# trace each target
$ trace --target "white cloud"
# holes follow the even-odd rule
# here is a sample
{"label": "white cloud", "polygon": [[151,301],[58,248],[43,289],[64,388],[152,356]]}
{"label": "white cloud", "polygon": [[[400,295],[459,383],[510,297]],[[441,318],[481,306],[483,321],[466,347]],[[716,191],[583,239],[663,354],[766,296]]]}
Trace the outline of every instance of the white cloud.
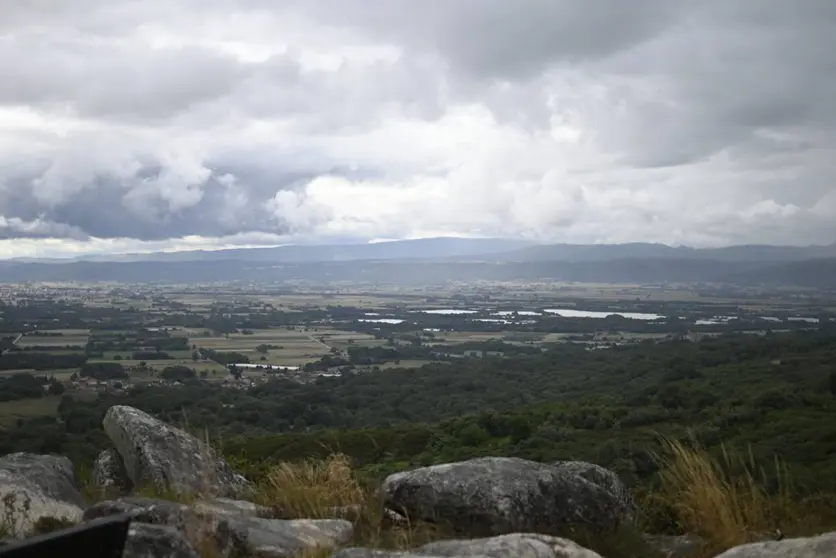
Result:
{"label": "white cloud", "polygon": [[615,1],[597,0],[588,6],[561,0],[524,0],[522,7],[494,0],[456,0],[436,9],[399,1],[308,1],[82,0],[70,10],[60,1],[1,2],[0,40],[0,233],[17,239],[0,241],[0,255],[27,255],[205,246],[350,236],[371,239],[443,235],[521,236],[555,242],[653,241],[705,245],[751,242],[822,243],[836,242],[836,215],[832,161],[836,152],[836,67],[834,61],[836,5],[818,0],[797,7],[771,0],[686,5],[642,0],[625,7]]}

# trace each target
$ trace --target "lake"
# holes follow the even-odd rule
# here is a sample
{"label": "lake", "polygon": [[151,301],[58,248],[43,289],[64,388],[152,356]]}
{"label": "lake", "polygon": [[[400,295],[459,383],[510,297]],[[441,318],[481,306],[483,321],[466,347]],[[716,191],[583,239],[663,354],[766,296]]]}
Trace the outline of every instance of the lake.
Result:
{"label": "lake", "polygon": [[438,309],[434,310],[424,310],[420,312],[431,314],[444,315],[465,314],[473,314],[478,312],[474,310],[448,309]]}
{"label": "lake", "polygon": [[562,317],[569,318],[597,318],[601,319],[614,315],[618,315],[628,319],[645,320],[656,320],[665,318],[665,316],[656,314],[628,312],[612,311],[600,312],[602,311],[587,311],[571,309],[545,309],[544,312],[549,313],[556,314]]}

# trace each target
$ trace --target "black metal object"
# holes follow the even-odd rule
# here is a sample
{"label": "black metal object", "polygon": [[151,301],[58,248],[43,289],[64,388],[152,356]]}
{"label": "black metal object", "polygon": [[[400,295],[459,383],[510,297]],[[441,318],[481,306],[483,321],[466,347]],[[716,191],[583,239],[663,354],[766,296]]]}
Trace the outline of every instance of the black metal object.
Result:
{"label": "black metal object", "polygon": [[122,558],[132,516],[131,514],[121,514],[91,521],[69,528],[19,541],[0,547],[0,558]]}

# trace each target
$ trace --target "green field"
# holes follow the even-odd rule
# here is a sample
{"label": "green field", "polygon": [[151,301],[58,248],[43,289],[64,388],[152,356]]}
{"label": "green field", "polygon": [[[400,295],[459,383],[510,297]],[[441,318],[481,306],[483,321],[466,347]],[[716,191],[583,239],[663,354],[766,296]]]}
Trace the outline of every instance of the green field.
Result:
{"label": "green field", "polygon": [[[189,342],[199,348],[209,349],[222,352],[237,352],[245,355],[254,363],[297,366],[315,361],[327,354],[334,348],[341,350],[352,344],[377,345],[384,343],[368,334],[310,327],[305,331],[301,329],[290,330],[284,329],[255,330],[252,334],[229,334],[229,336],[203,337],[192,337]],[[279,348],[270,349],[265,353],[260,353],[255,349],[260,345],[272,345]]]}
{"label": "green field", "polygon": [[[212,361],[198,360],[180,358],[182,359],[153,360],[143,361],[126,359],[119,361],[114,361],[126,367],[139,367],[142,362],[145,362],[145,368],[149,370],[160,371],[169,366],[184,366],[195,369],[198,372],[205,371],[226,371],[225,367]],[[88,363],[111,362],[115,362],[111,359],[91,359]]]}
{"label": "green field", "polygon": [[82,347],[87,344],[90,334],[90,330],[86,329],[57,329],[55,330],[44,330],[40,332],[46,335],[24,335],[17,341],[17,346],[21,348],[33,347],[32,348],[48,346],[65,347]]}
{"label": "green field", "polygon": [[[61,400],[61,396],[46,396],[46,397],[35,399],[28,399],[3,402],[0,406],[0,428],[13,428],[19,419],[29,419],[41,416],[52,416],[57,414],[57,409]],[[74,393],[73,397],[77,399],[92,400],[96,398],[96,393]]]}

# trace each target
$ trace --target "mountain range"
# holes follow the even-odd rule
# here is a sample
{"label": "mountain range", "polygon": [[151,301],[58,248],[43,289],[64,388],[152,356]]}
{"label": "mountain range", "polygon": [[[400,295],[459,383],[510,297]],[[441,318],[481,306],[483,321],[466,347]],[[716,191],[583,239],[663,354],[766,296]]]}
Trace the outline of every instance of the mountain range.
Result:
{"label": "mountain range", "polygon": [[523,240],[503,239],[432,238],[361,244],[293,245],[276,247],[79,257],[71,259],[0,261],[0,282],[40,281],[198,282],[213,281],[277,281],[300,280],[319,282],[352,281],[404,284],[436,284],[448,281],[503,280],[552,280],[598,282],[710,282],[746,285],[787,285],[822,288],[836,288],[836,245],[796,247],[792,246],[744,245],[719,248],[695,248],[646,243],[610,244],[537,244]]}

